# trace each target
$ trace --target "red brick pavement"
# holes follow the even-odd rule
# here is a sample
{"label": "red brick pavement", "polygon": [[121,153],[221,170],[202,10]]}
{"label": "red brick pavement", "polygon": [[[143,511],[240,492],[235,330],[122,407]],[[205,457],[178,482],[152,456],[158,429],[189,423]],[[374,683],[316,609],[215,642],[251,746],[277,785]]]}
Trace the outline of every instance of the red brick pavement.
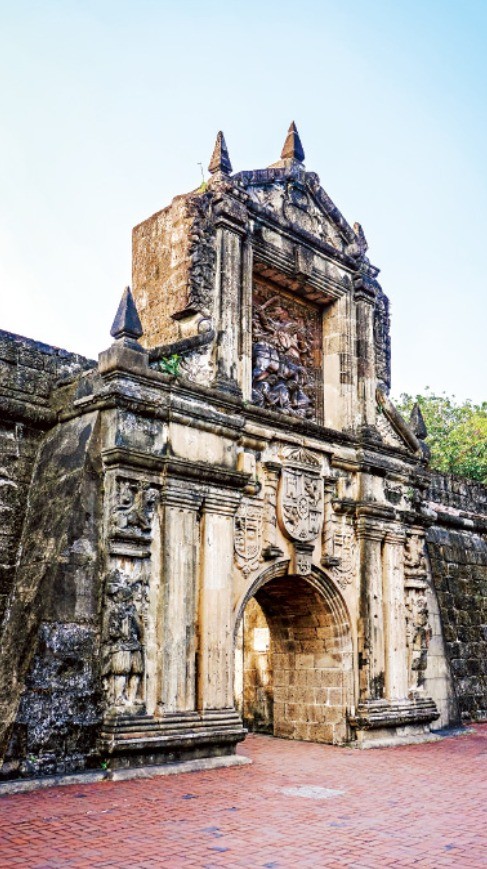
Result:
{"label": "red brick pavement", "polygon": [[[264,736],[250,736],[240,750],[254,759],[254,765],[142,780],[61,787],[0,798],[0,868],[42,869],[108,867],[120,869],[153,869],[157,867],[261,867],[265,869],[286,869],[290,867],[452,867],[487,867],[486,777],[487,761],[487,725],[481,725],[472,733],[430,744],[363,751],[272,739]],[[324,798],[320,788],[343,792]],[[283,792],[290,788],[304,789],[295,795]]]}

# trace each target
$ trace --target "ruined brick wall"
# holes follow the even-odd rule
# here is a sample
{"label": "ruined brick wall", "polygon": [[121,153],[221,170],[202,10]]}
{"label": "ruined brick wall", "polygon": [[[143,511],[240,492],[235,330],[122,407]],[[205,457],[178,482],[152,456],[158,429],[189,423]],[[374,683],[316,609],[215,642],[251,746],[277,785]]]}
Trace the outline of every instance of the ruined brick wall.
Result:
{"label": "ruined brick wall", "polygon": [[487,486],[458,477],[432,473],[428,495],[431,505],[438,515],[438,520],[427,532],[427,542],[433,581],[439,604],[446,651],[449,662],[460,717],[464,721],[487,719]]}
{"label": "ruined brick wall", "polygon": [[44,433],[55,421],[55,415],[49,404],[49,398],[53,384],[57,381],[93,367],[95,363],[79,355],[4,331],[0,330],[0,571],[0,623],[3,615],[8,595],[11,590],[16,568],[19,544],[25,514],[28,492],[38,450]]}

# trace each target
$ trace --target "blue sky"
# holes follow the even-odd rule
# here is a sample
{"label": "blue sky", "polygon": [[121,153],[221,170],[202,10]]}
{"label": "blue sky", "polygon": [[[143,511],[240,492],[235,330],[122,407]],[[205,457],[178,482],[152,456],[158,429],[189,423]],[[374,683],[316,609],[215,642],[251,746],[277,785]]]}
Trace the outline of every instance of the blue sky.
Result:
{"label": "blue sky", "polygon": [[216,132],[223,128],[235,170],[264,167],[278,158],[290,120],[296,120],[306,153],[306,166],[320,175],[321,183],[350,222],[361,221],[368,239],[370,259],[381,268],[381,282],[392,303],[393,394],[421,391],[425,386],[476,401],[487,399],[485,383],[486,303],[487,174],[486,167],[487,98],[487,0],[349,0],[345,4],[323,0],[236,2],[68,0],[0,2],[0,107],[3,131],[0,140],[0,276],[2,295],[0,327],[96,357],[110,342],[109,330],[123,287],[130,282],[131,227],[168,203],[174,195],[195,188],[201,181],[198,162],[208,165]]}

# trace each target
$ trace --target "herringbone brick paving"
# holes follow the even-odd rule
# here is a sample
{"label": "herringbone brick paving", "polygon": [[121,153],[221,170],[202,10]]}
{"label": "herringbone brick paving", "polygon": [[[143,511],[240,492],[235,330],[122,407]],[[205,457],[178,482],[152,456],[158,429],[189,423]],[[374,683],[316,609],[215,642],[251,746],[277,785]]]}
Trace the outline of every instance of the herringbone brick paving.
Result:
{"label": "herringbone brick paving", "polygon": [[124,869],[248,867],[263,869],[288,869],[292,867],[444,867],[487,868],[487,725],[480,725],[472,733],[430,744],[363,751],[250,736],[239,750],[255,760],[252,766],[137,780],[62,787],[0,798],[0,867],[30,869],[91,869],[97,867]]}

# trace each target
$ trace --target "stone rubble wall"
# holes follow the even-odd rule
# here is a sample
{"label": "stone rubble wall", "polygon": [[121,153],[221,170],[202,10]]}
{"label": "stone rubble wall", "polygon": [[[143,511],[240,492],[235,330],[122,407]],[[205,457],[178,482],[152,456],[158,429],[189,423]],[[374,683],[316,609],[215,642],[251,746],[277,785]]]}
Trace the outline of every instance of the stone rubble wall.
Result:
{"label": "stone rubble wall", "polygon": [[461,477],[432,473],[428,496],[432,507],[438,515],[438,521],[427,531],[427,544],[433,583],[438,600],[446,652],[460,721],[485,720],[487,716],[487,487]]}

